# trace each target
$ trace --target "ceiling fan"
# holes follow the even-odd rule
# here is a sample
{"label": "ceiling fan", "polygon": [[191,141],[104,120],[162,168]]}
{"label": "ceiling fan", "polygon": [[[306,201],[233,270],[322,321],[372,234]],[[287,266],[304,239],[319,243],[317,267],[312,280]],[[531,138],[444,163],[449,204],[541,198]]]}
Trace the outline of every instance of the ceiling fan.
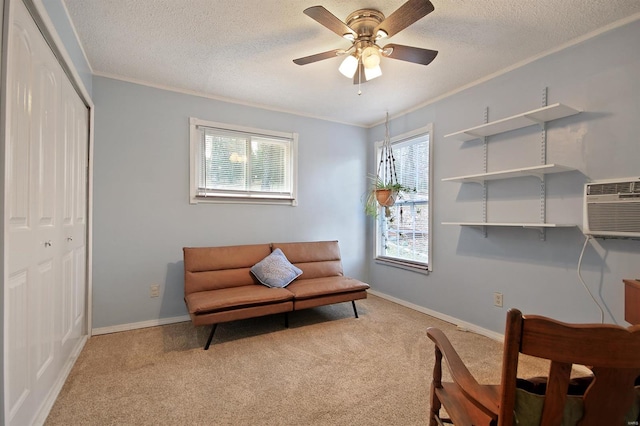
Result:
{"label": "ceiling fan", "polygon": [[348,78],[353,78],[354,84],[364,83],[381,75],[380,61],[382,56],[424,65],[431,63],[439,52],[432,50],[396,44],[388,44],[381,48],[377,43],[381,39],[391,37],[414,23],[434,10],[433,4],[428,0],[409,0],[386,18],[381,12],[374,9],[364,9],[356,10],[348,16],[345,23],[332,14],[322,6],[315,6],[305,9],[303,13],[340,36],[352,42],[352,46],[348,49],[336,49],[292,60],[299,65],[304,65],[333,57],[346,55],[339,68],[340,72]]}

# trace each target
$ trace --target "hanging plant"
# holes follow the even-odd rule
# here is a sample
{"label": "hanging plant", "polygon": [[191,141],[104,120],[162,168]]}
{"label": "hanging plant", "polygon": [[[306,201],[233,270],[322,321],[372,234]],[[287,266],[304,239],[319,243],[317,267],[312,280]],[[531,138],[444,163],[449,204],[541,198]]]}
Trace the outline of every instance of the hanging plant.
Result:
{"label": "hanging plant", "polygon": [[378,214],[378,205],[385,208],[385,215],[388,219],[391,215],[390,207],[394,205],[397,199],[401,196],[401,192],[409,192],[413,189],[405,187],[398,182],[395,166],[395,157],[394,159],[389,135],[388,114],[387,112],[385,124],[385,138],[382,146],[380,160],[376,175],[371,177],[371,182],[367,194],[365,205],[365,213],[375,218]]}

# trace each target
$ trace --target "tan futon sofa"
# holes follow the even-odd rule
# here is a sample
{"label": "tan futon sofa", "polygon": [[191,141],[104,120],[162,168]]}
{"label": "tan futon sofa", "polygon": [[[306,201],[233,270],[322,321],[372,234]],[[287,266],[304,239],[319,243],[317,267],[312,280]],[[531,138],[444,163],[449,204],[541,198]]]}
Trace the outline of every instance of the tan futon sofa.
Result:
{"label": "tan futon sofa", "polygon": [[[288,327],[288,312],[324,305],[351,301],[356,319],[358,317],[355,300],[366,298],[369,285],[343,275],[340,252],[337,241],[279,243],[214,247],[184,247],[185,300],[193,325],[213,325],[205,349],[209,348],[218,323],[285,312],[285,326]],[[279,249],[293,266],[302,273],[284,288],[272,288],[260,283],[252,271],[253,267]]]}

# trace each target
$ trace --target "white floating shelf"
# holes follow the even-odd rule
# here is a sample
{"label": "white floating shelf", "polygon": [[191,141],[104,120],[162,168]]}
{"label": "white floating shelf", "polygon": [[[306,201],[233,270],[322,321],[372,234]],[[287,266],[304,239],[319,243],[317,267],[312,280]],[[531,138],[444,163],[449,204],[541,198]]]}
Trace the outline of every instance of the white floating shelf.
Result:
{"label": "white floating shelf", "polygon": [[487,136],[490,136],[554,120],[578,114],[581,111],[559,103],[551,105],[481,125],[472,128],[445,135],[444,138],[451,138],[461,141],[468,141]]}
{"label": "white floating shelf", "polygon": [[547,164],[545,165],[535,166],[501,171],[477,174],[454,177],[446,178],[441,179],[444,182],[473,182],[482,184],[486,181],[521,177],[532,176],[536,177],[540,179],[546,174],[565,172],[575,170],[574,168],[555,164]]}
{"label": "white floating shelf", "polygon": [[556,228],[561,228],[574,227],[578,225],[572,224],[564,224],[542,223],[509,223],[487,222],[442,222],[443,225],[457,225],[462,226],[481,227],[485,226],[496,227],[508,227],[531,228],[539,229]]}

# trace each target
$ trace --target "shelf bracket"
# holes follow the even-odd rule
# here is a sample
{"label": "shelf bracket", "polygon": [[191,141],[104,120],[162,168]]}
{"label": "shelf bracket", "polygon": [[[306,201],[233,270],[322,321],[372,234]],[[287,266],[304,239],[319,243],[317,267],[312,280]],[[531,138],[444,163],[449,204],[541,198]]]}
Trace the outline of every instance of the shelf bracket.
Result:
{"label": "shelf bracket", "polygon": [[533,122],[540,124],[544,124],[545,122],[544,120],[540,120],[528,115],[524,116]]}
{"label": "shelf bracket", "polygon": [[543,173],[536,173],[532,172],[527,175],[537,178],[542,181],[545,179],[545,174]]}

